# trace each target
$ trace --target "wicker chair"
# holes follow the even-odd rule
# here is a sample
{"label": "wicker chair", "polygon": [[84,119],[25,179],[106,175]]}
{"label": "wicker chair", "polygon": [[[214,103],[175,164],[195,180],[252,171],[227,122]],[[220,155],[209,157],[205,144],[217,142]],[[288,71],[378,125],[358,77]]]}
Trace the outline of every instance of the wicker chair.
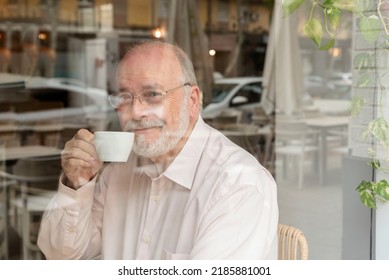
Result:
{"label": "wicker chair", "polygon": [[280,224],[278,226],[278,260],[308,260],[308,245],[307,240],[305,236],[302,231],[294,227],[288,225]]}

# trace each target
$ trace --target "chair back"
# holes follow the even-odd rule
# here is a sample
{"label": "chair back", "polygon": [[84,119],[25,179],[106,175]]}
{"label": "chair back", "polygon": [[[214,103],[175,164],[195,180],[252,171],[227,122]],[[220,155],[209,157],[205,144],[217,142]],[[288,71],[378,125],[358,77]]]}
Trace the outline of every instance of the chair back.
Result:
{"label": "chair back", "polygon": [[287,225],[283,224],[278,224],[278,260],[308,260],[308,243],[306,238],[303,232],[299,229],[292,226]]}
{"label": "chair back", "polygon": [[61,164],[61,160],[60,156],[47,156],[45,157],[30,158],[20,159],[12,168],[12,174],[23,177],[30,178],[30,180],[27,180],[30,187],[39,189],[44,190],[56,190],[58,186],[58,179],[62,170]]}
{"label": "chair back", "polygon": [[287,142],[298,140],[303,146],[306,144],[312,144],[317,145],[319,133],[315,130],[311,129],[303,120],[297,119],[287,120],[277,121],[275,129],[276,138],[278,142],[284,142],[289,143]]}
{"label": "chair back", "polygon": [[266,125],[271,124],[273,116],[266,114],[266,113],[262,106],[258,106],[253,109],[251,119],[252,119],[252,123],[261,127]]}

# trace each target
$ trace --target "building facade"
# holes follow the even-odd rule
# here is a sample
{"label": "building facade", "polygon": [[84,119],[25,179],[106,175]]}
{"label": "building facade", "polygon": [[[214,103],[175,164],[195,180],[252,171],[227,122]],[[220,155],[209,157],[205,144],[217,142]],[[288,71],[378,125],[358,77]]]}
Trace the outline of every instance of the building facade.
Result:
{"label": "building facade", "polygon": [[[163,40],[166,35],[168,23],[171,16],[170,5],[172,1],[166,0],[17,0],[0,0],[0,69],[6,72],[46,76],[73,76],[69,71],[72,60],[71,56],[73,38],[86,41],[101,38],[105,39],[107,43],[105,57],[98,58],[109,63],[108,70],[115,65],[125,51],[128,45],[136,41],[158,37]],[[198,8],[200,23],[206,35],[209,49],[214,51],[214,55],[209,57],[212,61],[215,71],[231,76],[238,76],[257,75],[262,73],[267,36],[270,24],[271,6],[264,1],[234,0],[197,0],[196,4]],[[228,65],[237,51],[239,56],[234,65]],[[228,67],[233,70],[226,73]]]}

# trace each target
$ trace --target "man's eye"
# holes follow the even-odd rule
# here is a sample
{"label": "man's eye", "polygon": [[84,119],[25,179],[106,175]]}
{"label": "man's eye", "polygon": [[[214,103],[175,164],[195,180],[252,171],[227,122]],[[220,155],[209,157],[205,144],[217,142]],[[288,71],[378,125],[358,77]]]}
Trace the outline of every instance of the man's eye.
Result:
{"label": "man's eye", "polygon": [[132,96],[130,94],[124,93],[122,95],[121,93],[118,97],[118,100],[120,100],[120,103],[126,103],[132,100]]}
{"label": "man's eye", "polygon": [[143,94],[144,98],[148,99],[153,98],[159,98],[163,95],[160,92],[156,91],[150,91],[146,92]]}
{"label": "man's eye", "polygon": [[150,91],[146,93],[148,96],[153,97],[159,96],[162,94],[160,92],[156,91]]}

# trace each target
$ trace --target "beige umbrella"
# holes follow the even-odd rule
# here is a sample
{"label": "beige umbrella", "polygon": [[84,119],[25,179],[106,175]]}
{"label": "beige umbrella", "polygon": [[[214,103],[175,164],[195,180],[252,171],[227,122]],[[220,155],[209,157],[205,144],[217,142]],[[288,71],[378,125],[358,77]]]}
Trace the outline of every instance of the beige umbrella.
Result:
{"label": "beige umbrella", "polygon": [[193,62],[199,86],[204,93],[203,100],[204,105],[209,103],[213,80],[213,71],[211,61],[209,57],[207,39],[200,24],[198,12],[197,1],[193,0],[171,0],[170,2],[169,19],[167,31],[167,41],[171,43],[179,45],[189,56]]}
{"label": "beige umbrella", "polygon": [[304,90],[303,79],[303,70],[299,48],[296,19],[297,12],[283,19],[281,4],[281,0],[276,0],[274,8],[271,27],[265,61],[263,80],[264,91],[262,99],[262,106],[269,115],[276,110],[285,114],[290,115],[299,111]]}

